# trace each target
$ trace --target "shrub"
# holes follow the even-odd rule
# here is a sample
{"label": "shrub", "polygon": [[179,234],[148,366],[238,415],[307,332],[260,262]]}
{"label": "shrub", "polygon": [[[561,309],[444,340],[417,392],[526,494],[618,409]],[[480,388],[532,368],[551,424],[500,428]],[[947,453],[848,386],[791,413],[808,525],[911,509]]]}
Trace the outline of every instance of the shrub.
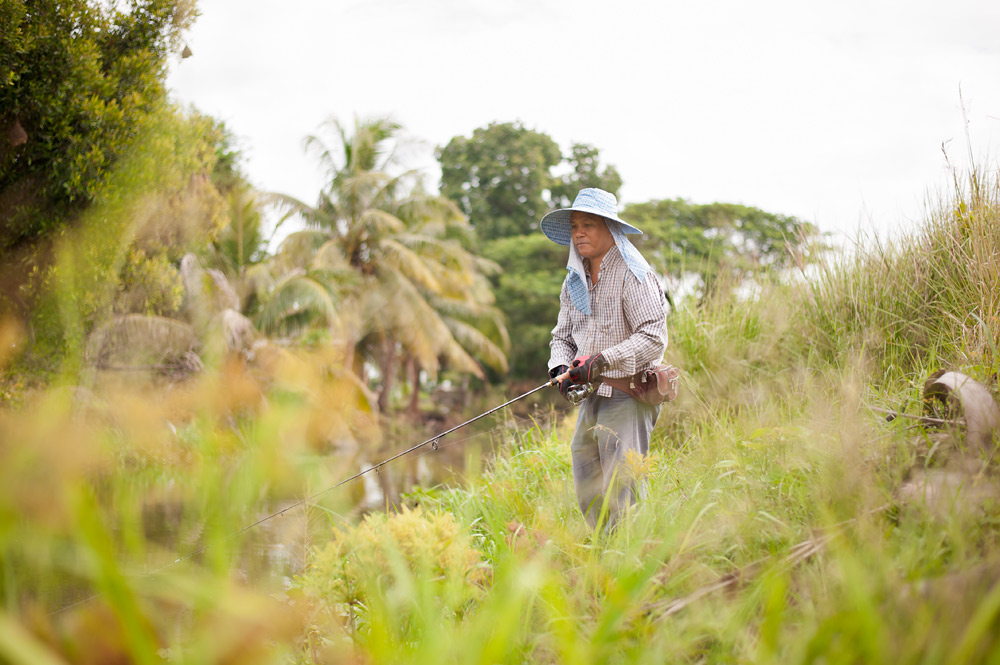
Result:
{"label": "shrub", "polygon": [[413,584],[415,576],[424,582],[431,581],[437,596],[454,608],[473,598],[485,576],[479,553],[471,547],[467,531],[461,527],[452,514],[443,512],[427,513],[419,506],[411,510],[404,506],[401,512],[393,514],[370,514],[356,527],[335,531],[334,539],[316,554],[306,572],[299,580],[303,589],[309,596],[331,606],[368,604],[394,587]]}

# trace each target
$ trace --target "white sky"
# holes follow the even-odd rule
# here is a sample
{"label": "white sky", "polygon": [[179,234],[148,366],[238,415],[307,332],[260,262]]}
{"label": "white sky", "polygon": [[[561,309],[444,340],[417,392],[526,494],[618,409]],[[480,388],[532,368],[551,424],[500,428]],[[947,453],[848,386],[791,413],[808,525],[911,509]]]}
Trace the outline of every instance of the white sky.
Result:
{"label": "white sky", "polygon": [[565,1],[561,0],[283,0],[199,0],[201,15],[187,39],[194,57],[173,63],[168,82],[176,100],[224,120],[242,141],[251,182],[260,189],[283,192],[313,203],[323,179],[315,159],[303,151],[302,140],[332,115],[351,125],[353,118],[390,115],[425,144],[415,162],[437,183],[433,149],[489,123],[518,120],[553,137],[565,150],[573,142],[593,143],[623,176],[622,203],[680,197],[699,203],[730,201],[799,217],[850,240],[860,231],[886,233],[915,228],[927,196],[944,190],[950,181],[941,147],[944,141],[952,163],[966,169],[968,152],[959,94],[961,86],[976,161],[995,169],[1000,145],[1000,2],[993,0],[846,0],[820,3],[808,0]]}

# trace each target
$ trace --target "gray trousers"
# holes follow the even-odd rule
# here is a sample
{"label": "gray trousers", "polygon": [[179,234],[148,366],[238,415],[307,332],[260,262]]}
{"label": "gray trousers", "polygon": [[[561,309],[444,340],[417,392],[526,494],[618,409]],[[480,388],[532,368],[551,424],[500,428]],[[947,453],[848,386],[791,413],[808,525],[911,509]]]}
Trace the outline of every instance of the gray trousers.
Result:
{"label": "gray trousers", "polygon": [[607,512],[604,522],[610,528],[617,522],[620,513],[644,494],[643,484],[636,481],[627,464],[623,464],[631,450],[643,457],[647,455],[650,437],[661,408],[638,402],[622,391],[614,390],[611,397],[603,397],[593,394],[584,400],[579,408],[578,420],[571,445],[573,476],[578,504],[590,527],[595,528],[606,500]]}

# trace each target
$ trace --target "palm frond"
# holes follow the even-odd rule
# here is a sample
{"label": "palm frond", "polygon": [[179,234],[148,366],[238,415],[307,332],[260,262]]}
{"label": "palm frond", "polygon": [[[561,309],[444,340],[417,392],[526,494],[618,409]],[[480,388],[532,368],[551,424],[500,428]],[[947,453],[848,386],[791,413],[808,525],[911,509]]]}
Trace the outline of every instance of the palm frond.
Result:
{"label": "palm frond", "polygon": [[236,188],[227,194],[227,210],[228,222],[217,235],[210,245],[214,265],[231,274],[243,267],[258,262],[265,257],[269,240],[265,237],[259,199],[254,191],[248,188]]}
{"label": "palm frond", "polygon": [[506,355],[502,349],[477,328],[460,320],[445,317],[445,322],[458,344],[469,354],[480,359],[485,364],[500,372],[505,373],[508,369],[508,363]]}
{"label": "palm frond", "polygon": [[510,347],[509,335],[504,322],[504,316],[501,310],[493,306],[480,301],[468,300],[459,300],[444,298],[431,298],[430,305],[445,319],[456,319],[476,328],[502,350],[506,352]]}
{"label": "palm frond", "polygon": [[324,286],[307,275],[294,275],[286,278],[278,283],[269,298],[265,301],[257,318],[258,327],[268,333],[294,333],[304,326],[320,321],[324,325],[332,325],[336,319],[336,309],[330,294]]}
{"label": "palm frond", "polygon": [[275,280],[272,270],[272,266],[270,262],[264,262],[248,267],[244,276],[244,280],[249,291],[255,295],[260,299],[272,290],[275,284]]}
{"label": "palm frond", "polygon": [[392,290],[392,331],[408,354],[416,358],[426,370],[433,374],[437,372],[440,357],[446,359],[453,369],[460,372],[469,373],[481,378],[484,376],[482,369],[476,361],[466,352],[455,338],[446,322],[421,295],[412,283],[397,276],[398,282]]}
{"label": "palm frond", "polygon": [[485,374],[479,364],[462,346],[455,338],[449,335],[441,352],[442,357],[446,360],[452,370],[473,375],[481,379],[485,378]]}
{"label": "palm frond", "polygon": [[351,166],[359,170],[371,170],[382,169],[392,163],[394,158],[394,147],[391,143],[401,128],[400,124],[387,117],[375,118],[361,121],[355,116],[355,128],[353,137],[348,141],[342,133],[345,144],[350,143],[352,150]]}
{"label": "palm frond", "polygon": [[258,192],[257,195],[260,204],[274,209],[284,216],[300,215],[303,217],[308,217],[315,211],[314,207],[296,198],[286,194],[274,192]]}
{"label": "palm frond", "polygon": [[363,171],[359,172],[342,172],[329,184],[328,194],[332,199],[336,200],[343,211],[345,217],[354,217],[365,209],[378,206],[378,199],[391,181],[392,177],[382,171]]}
{"label": "palm frond", "polygon": [[404,279],[398,279],[398,286],[391,288],[387,298],[389,305],[384,315],[384,323],[389,334],[401,344],[406,352],[417,359],[426,370],[432,374],[437,373],[439,356],[443,341],[450,337],[450,333],[440,318],[419,294],[410,282]]}
{"label": "palm frond", "polygon": [[398,211],[400,197],[402,193],[412,188],[410,184],[411,181],[419,183],[420,179],[420,171],[416,169],[408,169],[394,176],[386,174],[386,178],[375,192],[372,201],[374,205]]}
{"label": "palm frond", "polygon": [[275,256],[277,262],[280,267],[286,269],[308,265],[318,248],[322,247],[330,238],[329,234],[323,231],[306,229],[289,234],[282,242]]}
{"label": "palm frond", "polygon": [[397,215],[406,222],[408,228],[414,229],[423,234],[438,237],[450,228],[471,228],[466,217],[455,203],[446,197],[438,196],[418,196],[409,197],[397,204]]}
{"label": "palm frond", "polygon": [[486,258],[478,256],[474,257],[476,269],[478,272],[484,275],[492,275],[501,273],[503,270],[502,266],[498,263]]}
{"label": "palm frond", "polygon": [[398,241],[415,250],[427,255],[445,267],[458,272],[472,272],[475,267],[475,257],[453,240],[444,239],[420,233],[411,233],[400,233],[395,236]]}
{"label": "palm frond", "polygon": [[331,116],[319,126],[321,130],[329,130],[333,135],[336,142],[332,145],[327,145],[319,135],[308,135],[303,141],[303,148],[308,152],[317,153],[321,165],[331,179],[342,170],[350,168],[354,161],[353,156],[353,143],[342,123],[335,116]]}
{"label": "palm frond", "polygon": [[423,258],[396,240],[385,238],[379,243],[389,266],[382,267],[398,272],[409,281],[419,286],[434,292],[441,290],[441,285],[434,273],[434,264],[430,264]]}
{"label": "palm frond", "polygon": [[363,227],[376,234],[381,235],[400,232],[404,227],[401,221],[396,217],[390,213],[376,208],[367,208],[359,217],[359,221]]}
{"label": "palm frond", "polygon": [[334,238],[326,241],[316,249],[311,264],[311,268],[338,272],[352,272],[353,270],[343,252],[339,239]]}

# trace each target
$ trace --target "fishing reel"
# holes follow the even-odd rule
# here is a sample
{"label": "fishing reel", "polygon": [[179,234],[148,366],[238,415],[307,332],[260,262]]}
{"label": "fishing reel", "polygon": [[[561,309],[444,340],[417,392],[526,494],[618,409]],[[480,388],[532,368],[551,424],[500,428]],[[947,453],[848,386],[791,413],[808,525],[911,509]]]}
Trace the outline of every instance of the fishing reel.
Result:
{"label": "fishing reel", "polygon": [[581,384],[576,384],[570,387],[566,392],[567,399],[575,405],[578,405],[596,390],[596,385],[592,383],[585,383]]}

